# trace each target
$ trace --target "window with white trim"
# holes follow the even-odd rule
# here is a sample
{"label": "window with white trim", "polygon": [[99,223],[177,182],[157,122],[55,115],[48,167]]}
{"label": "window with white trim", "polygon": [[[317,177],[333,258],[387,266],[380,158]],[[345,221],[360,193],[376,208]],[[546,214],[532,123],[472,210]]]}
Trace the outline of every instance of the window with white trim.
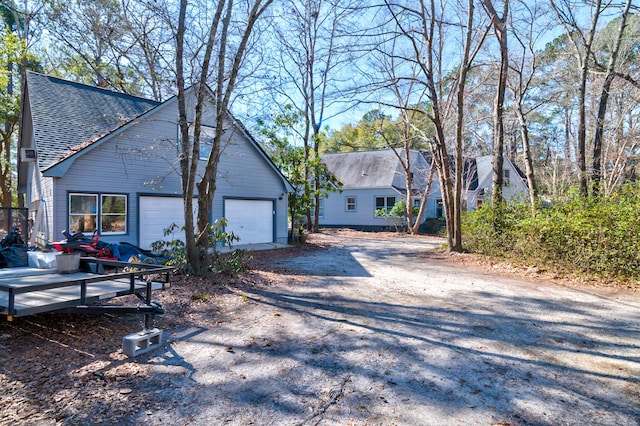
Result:
{"label": "window with white trim", "polygon": [[[324,198],[320,198],[319,201],[319,210],[318,217],[320,218],[324,218]],[[315,205],[312,205],[311,212],[311,216],[314,217],[315,215]]]}
{"label": "window with white trim", "polygon": [[357,210],[357,201],[355,196],[346,196],[345,199],[346,204],[345,208],[347,212],[356,212]]}
{"label": "window with white trim", "polygon": [[436,201],[436,218],[443,218],[444,216],[444,210],[443,199],[439,198]]}
{"label": "window with white trim", "polygon": [[101,234],[107,234],[111,233],[118,234],[124,234],[127,230],[127,199],[126,195],[108,194],[101,194],[101,205],[100,218]]}
{"label": "window with white trim", "polygon": [[78,232],[91,233],[99,229],[101,235],[116,234],[127,234],[127,196],[120,194],[101,194],[69,193],[69,224],[68,229],[74,233]]}
{"label": "window with white trim", "polygon": [[505,186],[509,186],[510,184],[510,170],[508,169],[504,169],[503,172],[503,185]]}
{"label": "window with white trim", "polygon": [[374,215],[376,215],[376,212],[380,210],[384,210],[388,215],[395,204],[396,200],[395,196],[389,196],[387,197],[376,197],[375,200],[375,208]]}

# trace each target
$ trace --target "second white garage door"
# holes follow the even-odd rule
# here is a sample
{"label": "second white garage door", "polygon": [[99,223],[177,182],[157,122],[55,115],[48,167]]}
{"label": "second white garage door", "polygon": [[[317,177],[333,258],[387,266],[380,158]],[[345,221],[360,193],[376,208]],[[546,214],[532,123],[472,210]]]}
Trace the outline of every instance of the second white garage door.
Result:
{"label": "second white garage door", "polygon": [[266,200],[251,200],[225,199],[225,215],[227,222],[226,232],[232,232],[241,239],[234,244],[247,244],[268,243],[273,242],[274,228],[273,221],[273,202]]}

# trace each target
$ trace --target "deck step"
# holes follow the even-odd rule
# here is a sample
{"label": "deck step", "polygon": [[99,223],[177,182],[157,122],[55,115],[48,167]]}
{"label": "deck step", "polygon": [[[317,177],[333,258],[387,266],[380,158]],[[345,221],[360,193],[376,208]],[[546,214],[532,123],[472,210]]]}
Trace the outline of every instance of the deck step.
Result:
{"label": "deck step", "polygon": [[162,342],[162,329],[154,328],[153,329],[145,330],[135,333],[123,337],[122,346],[123,353],[130,357],[134,357],[160,347]]}

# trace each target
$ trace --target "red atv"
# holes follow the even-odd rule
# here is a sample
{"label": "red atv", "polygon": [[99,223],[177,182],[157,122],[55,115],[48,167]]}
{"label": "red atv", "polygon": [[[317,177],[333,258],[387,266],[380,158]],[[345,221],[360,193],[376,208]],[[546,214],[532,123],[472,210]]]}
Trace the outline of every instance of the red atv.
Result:
{"label": "red atv", "polygon": [[82,232],[71,234],[66,230],[61,231],[66,238],[66,241],[53,242],[54,243],[47,244],[47,248],[51,248],[66,253],[79,253],[83,256],[88,256],[102,259],[117,260],[113,255],[107,244],[99,242],[99,237],[95,230],[91,238],[87,238]]}

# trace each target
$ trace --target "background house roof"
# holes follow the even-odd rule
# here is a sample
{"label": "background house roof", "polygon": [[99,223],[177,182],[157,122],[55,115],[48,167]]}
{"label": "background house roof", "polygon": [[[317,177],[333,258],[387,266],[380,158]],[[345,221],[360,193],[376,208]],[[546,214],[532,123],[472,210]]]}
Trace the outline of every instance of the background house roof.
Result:
{"label": "background house roof", "polygon": [[[485,156],[487,157],[468,158],[464,158],[463,167],[463,189],[473,191],[478,188],[479,175],[483,173],[485,162],[481,159],[485,158],[489,159],[489,171],[491,171],[491,156]],[[421,153],[427,163],[432,165],[433,157],[432,152],[428,151],[421,151]],[[449,157],[449,166],[453,175],[455,175],[455,157],[451,154]]]}
{"label": "background house roof", "polygon": [[397,172],[398,163],[398,159],[390,149],[385,150],[341,153],[322,154],[321,159],[326,165],[329,171],[339,178],[343,184],[343,188],[388,188],[392,186]]}
{"label": "background house roof", "polygon": [[472,188],[475,190],[477,188],[478,182],[492,182],[493,166],[493,156],[487,154],[487,156],[476,157],[476,166],[477,164],[476,173],[477,178],[476,184],[476,188]]}
{"label": "background house roof", "polygon": [[159,102],[115,92],[101,88],[68,81],[32,72],[27,72],[27,87],[32,119],[35,144],[38,154],[38,164],[41,169],[46,169],[72,153],[82,149],[147,111],[157,106]]}

